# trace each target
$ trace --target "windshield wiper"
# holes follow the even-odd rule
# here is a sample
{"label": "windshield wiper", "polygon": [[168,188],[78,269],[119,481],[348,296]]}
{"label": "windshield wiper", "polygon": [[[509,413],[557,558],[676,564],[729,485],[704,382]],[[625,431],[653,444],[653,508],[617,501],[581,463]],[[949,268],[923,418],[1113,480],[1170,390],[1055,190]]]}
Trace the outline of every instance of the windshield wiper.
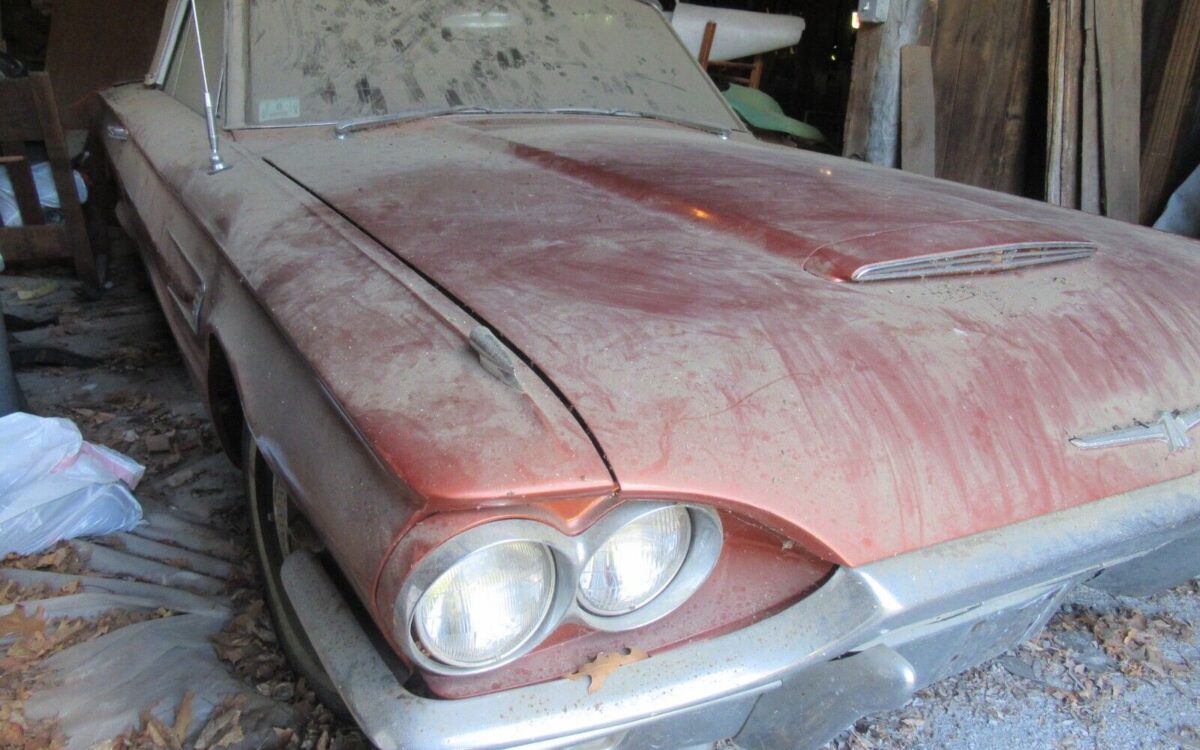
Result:
{"label": "windshield wiper", "polygon": [[503,110],[493,110],[485,107],[460,105],[459,106],[394,113],[354,119],[341,122],[336,125],[334,131],[335,138],[343,139],[353,132],[379,126],[420,119],[460,114],[469,114],[478,115],[499,113]]}
{"label": "windshield wiper", "polygon": [[341,140],[354,132],[383,125],[450,115],[479,115],[494,114],[517,115],[547,114],[609,116],[656,120],[716,135],[723,139],[729,138],[731,129],[692,121],[667,115],[612,108],[566,107],[543,109],[508,108],[496,109],[478,106],[461,105],[450,107],[387,114],[344,121],[335,126],[334,135]]}

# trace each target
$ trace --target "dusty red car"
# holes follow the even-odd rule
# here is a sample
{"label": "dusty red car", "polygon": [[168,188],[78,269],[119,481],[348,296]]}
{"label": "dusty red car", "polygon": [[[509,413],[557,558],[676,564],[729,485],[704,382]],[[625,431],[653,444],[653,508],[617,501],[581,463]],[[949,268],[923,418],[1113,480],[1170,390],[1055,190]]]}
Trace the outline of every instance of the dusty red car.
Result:
{"label": "dusty red car", "polygon": [[917,688],[995,655],[1037,631],[1073,587],[1084,584],[1137,594],[1200,574],[1200,450],[1193,443],[1200,418],[1200,247],[1187,240],[989,192],[755,142],[652,6],[635,0],[197,1],[171,7],[148,81],[105,91],[102,136],[120,187],[120,219],[140,244],[164,310],[231,457],[245,468],[253,524],[278,628],[293,660],[383,748],[682,748],[732,738],[742,748],[815,747],[864,714],[902,705]]}

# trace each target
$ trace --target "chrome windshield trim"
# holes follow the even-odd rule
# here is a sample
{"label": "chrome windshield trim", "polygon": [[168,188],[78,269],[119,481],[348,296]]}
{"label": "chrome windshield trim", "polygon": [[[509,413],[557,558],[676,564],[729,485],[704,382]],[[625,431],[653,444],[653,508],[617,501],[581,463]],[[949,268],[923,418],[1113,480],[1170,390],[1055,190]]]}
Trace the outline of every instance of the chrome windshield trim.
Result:
{"label": "chrome windshield trim", "polygon": [[334,129],[334,136],[339,139],[345,139],[355,132],[381,126],[431,118],[456,115],[570,115],[616,117],[653,120],[712,134],[724,139],[730,138],[731,129],[655,113],[647,113],[628,110],[578,107],[568,107],[544,109],[499,108],[495,109],[475,106],[457,106],[381,115],[349,120],[338,123]]}

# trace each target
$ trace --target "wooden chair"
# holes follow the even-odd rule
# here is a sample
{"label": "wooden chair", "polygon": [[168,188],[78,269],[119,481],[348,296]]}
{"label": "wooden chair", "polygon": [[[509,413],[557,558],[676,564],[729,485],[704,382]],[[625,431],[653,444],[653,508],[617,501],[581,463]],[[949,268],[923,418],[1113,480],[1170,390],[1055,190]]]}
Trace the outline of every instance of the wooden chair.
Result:
{"label": "wooden chair", "polygon": [[[77,192],[69,155],[48,75],[38,71],[26,78],[0,79],[0,166],[5,167],[13,187],[23,226],[0,226],[0,254],[6,263],[64,258],[73,259],[78,278],[91,290],[99,289],[99,279],[86,221]],[[43,143],[61,206],[62,223],[48,223],[35,186],[28,148],[31,143]]]}
{"label": "wooden chair", "polygon": [[760,89],[764,66],[764,56],[760,54],[755,56],[752,62],[724,61],[710,61],[710,55],[718,25],[710,20],[706,25],[702,40],[699,56],[699,61],[702,68],[708,71],[714,68],[723,75],[725,80],[741,84],[754,89]]}

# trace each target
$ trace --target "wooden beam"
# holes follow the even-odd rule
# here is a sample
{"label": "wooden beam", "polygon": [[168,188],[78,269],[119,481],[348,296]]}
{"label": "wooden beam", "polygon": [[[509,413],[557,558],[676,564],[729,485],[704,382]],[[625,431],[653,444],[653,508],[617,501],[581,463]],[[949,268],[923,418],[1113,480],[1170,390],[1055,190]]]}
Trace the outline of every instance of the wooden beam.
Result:
{"label": "wooden beam", "polygon": [[1101,154],[1102,162],[1104,214],[1110,217],[1136,223],[1140,214],[1140,148],[1142,0],[1096,0],[1096,26],[1099,69]]}
{"label": "wooden beam", "polygon": [[921,26],[929,0],[892,0],[885,23],[865,25],[858,31],[845,128],[844,155],[891,167],[897,166],[899,154],[900,94],[900,49],[919,41]]}
{"label": "wooden beam", "polygon": [[1141,201],[1140,222],[1149,225],[1157,218],[1174,188],[1171,178],[1178,166],[1175,162],[1177,147],[1187,128],[1190,101],[1200,84],[1200,0],[1179,0],[1180,6],[1170,49],[1163,70],[1163,78],[1153,102],[1154,107],[1142,151],[1140,187]]}
{"label": "wooden beam", "polygon": [[931,48],[927,46],[909,45],[901,49],[901,168],[907,171],[933,177],[935,173],[936,155],[936,105],[934,89]]}

